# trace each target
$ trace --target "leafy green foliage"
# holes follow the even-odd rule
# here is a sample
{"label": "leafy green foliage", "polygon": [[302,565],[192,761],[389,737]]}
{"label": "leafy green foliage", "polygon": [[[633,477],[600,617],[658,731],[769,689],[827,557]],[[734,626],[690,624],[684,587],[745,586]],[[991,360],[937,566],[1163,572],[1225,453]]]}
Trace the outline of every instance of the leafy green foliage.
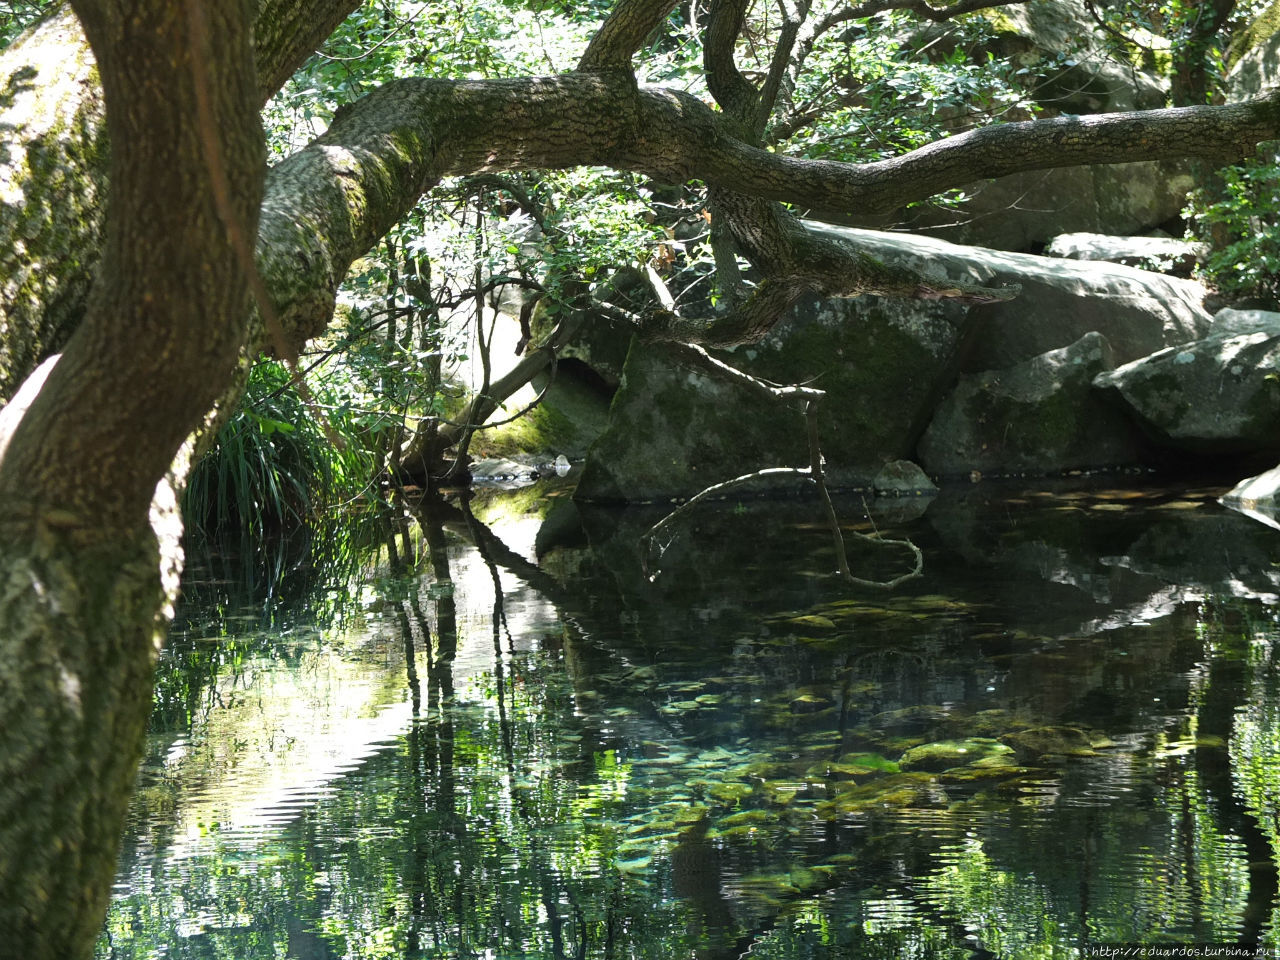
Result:
{"label": "leafy green foliage", "polygon": [[364,494],[372,472],[370,454],[361,446],[354,421],[342,408],[334,408],[325,415],[333,440],[302,402],[285,367],[273,361],[255,365],[239,409],[220,431],[215,448],[195,467],[185,495],[184,508],[189,524],[209,532],[239,528],[257,536],[303,522],[331,506]]}
{"label": "leafy green foliage", "polygon": [[1187,212],[1193,219],[1196,232],[1211,243],[1212,250],[1203,269],[1203,277],[1228,297],[1238,301],[1256,297],[1280,304],[1280,163],[1273,157],[1218,170],[1222,189],[1211,197],[1208,190],[1196,191]]}
{"label": "leafy green foliage", "polygon": [[998,60],[987,47],[993,31],[980,17],[950,24],[940,33],[921,32],[913,23],[886,16],[853,21],[843,32],[827,36],[815,49],[790,101],[780,105],[773,132],[781,149],[807,157],[853,162],[879,159],[909,150],[983,122],[1012,113],[1015,119],[1023,119],[1036,109],[1019,77],[1017,64]]}
{"label": "leafy green foliage", "polygon": [[54,4],[49,0],[3,0],[0,4],[0,50],[12,42],[19,34],[43,15]]}

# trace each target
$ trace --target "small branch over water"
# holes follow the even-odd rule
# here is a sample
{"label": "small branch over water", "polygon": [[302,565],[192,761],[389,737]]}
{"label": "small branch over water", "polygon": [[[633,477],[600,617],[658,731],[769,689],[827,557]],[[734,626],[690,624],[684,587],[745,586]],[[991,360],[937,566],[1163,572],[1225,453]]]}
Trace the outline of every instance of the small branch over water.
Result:
{"label": "small branch over water", "polygon": [[817,421],[818,404],[826,392],[809,386],[775,384],[752,376],[713,357],[700,347],[686,346],[686,358],[695,360],[700,366],[778,399],[798,397],[804,400],[804,418],[810,461],[808,467],[768,467],[709,486],[664,516],[640,537],[642,571],[650,582],[656,580],[659,572],[651,571],[650,558],[651,548],[660,532],[691,512],[700,502],[720,497],[732,489],[752,481],[787,476],[807,478],[815,484],[832,537],[839,575],[852,586],[875,589],[891,589],[922,575],[924,562],[921,550],[909,539],[888,539],[855,531],[848,531],[856,540],[880,546],[902,546],[910,551],[914,559],[912,570],[883,582],[853,575],[849,562],[845,535],[826,484]]}

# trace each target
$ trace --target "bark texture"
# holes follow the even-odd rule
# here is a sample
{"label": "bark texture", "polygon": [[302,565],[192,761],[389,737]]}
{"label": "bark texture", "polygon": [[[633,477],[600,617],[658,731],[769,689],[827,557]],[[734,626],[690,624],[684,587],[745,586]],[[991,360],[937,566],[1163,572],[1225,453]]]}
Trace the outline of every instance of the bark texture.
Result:
{"label": "bark texture", "polygon": [[150,702],[150,673],[177,580],[176,501],[154,499],[187,436],[234,373],[248,307],[246,267],[228,240],[237,230],[255,234],[264,160],[247,11],[242,3],[84,0],[76,5],[98,56],[113,150],[101,269],[82,321],[58,362],[41,367],[42,380],[19,412],[5,411],[7,444],[0,459],[0,891],[0,941],[9,955],[36,960],[89,957],[106,907],[125,806],[135,773]]}
{"label": "bark texture", "polygon": [[[0,55],[0,121],[6,132],[0,154],[0,402],[7,401],[40,361],[61,349],[81,321],[100,254],[109,157],[102,92],[95,60],[74,11],[64,4]],[[254,32],[258,100],[264,104],[358,4],[357,0],[259,0]]]}
{"label": "bark texture", "polygon": [[74,14],[66,7],[32,29],[26,37],[0,55],[0,108],[5,124],[4,146],[0,147],[0,401],[7,400],[41,359],[60,348],[81,321],[96,259],[104,206],[107,158],[102,96],[95,63]]}

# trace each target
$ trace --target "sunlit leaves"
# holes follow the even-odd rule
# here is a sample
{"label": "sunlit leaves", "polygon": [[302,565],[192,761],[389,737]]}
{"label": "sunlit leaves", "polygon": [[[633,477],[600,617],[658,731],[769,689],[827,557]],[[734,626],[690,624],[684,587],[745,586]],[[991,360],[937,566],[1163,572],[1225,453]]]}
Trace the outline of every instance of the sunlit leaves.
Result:
{"label": "sunlit leaves", "polygon": [[1280,300],[1280,163],[1270,157],[1220,169],[1217,174],[1222,187],[1216,198],[1208,188],[1193,194],[1188,212],[1202,238],[1214,241],[1213,249],[1203,269],[1204,277],[1233,298],[1258,297]]}
{"label": "sunlit leaves", "polygon": [[924,32],[914,22],[889,16],[852,21],[843,31],[821,38],[787,103],[775,113],[774,130],[788,151],[815,158],[851,161],[872,160],[913,149],[941,137],[1009,114],[1021,120],[1036,110],[1023,81],[1018,78],[1019,64],[996,59],[988,49],[991,27],[976,17]]}

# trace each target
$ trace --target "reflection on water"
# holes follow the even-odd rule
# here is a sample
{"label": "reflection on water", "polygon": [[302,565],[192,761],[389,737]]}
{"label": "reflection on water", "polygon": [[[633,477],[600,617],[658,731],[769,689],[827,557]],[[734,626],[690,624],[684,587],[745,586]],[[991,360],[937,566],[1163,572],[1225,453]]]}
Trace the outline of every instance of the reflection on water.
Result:
{"label": "reflection on water", "polygon": [[[852,593],[830,574],[829,540],[806,503],[745,503],[707,507],[664,544],[652,583],[635,551],[652,513],[579,511],[565,499],[507,498],[469,509],[440,502],[376,524],[351,542],[362,561],[336,585],[310,570],[315,605],[263,618],[211,571],[195,574],[158,683],[157,707],[100,957],[276,958],[483,957],[621,958],[1078,957],[1094,942],[1276,942],[1277,781],[1280,777],[1280,671],[1276,664],[1277,533],[1199,497],[1074,491],[1022,495],[983,486],[951,500],[878,515],[879,529],[910,536],[926,550],[926,578],[892,594]],[[871,576],[890,575],[901,558],[871,551],[852,559]]]}

